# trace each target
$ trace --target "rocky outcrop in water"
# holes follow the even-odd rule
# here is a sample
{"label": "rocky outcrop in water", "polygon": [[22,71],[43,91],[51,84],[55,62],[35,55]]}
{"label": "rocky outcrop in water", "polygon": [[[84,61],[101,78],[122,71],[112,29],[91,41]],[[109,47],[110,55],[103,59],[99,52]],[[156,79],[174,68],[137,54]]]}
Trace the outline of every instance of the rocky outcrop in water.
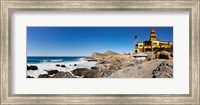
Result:
{"label": "rocky outcrop in water", "polygon": [[52,75],[58,73],[58,70],[48,70],[49,71],[46,70],[44,71],[47,71],[48,75]]}
{"label": "rocky outcrop in water", "polygon": [[27,78],[35,78],[32,76],[28,75]]}
{"label": "rocky outcrop in water", "polygon": [[57,67],[60,67],[60,64],[56,64]]}
{"label": "rocky outcrop in water", "polygon": [[47,74],[41,74],[37,77],[40,78],[48,78],[51,77]]}
{"label": "rocky outcrop in water", "polygon": [[38,70],[38,67],[33,65],[28,66],[27,64],[27,70]]}
{"label": "rocky outcrop in water", "polygon": [[65,65],[61,65],[60,67],[67,67]]}

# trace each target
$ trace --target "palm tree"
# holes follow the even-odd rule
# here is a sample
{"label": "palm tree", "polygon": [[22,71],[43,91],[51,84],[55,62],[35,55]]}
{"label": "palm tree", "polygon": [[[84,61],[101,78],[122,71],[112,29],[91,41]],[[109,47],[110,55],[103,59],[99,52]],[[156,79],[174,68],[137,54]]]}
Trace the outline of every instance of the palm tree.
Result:
{"label": "palm tree", "polygon": [[135,42],[137,39],[138,41],[138,36],[136,34],[134,37]]}
{"label": "palm tree", "polygon": [[137,35],[135,35],[134,38],[135,43],[134,46],[134,50],[136,45],[136,44],[138,40],[139,39]]}

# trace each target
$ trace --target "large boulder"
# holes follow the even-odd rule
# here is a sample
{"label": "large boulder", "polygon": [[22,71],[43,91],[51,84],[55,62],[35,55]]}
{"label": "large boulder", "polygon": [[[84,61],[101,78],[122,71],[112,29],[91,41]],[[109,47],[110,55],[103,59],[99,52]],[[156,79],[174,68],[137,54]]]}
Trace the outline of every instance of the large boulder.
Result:
{"label": "large boulder", "polygon": [[57,73],[51,78],[75,78],[71,73],[67,72],[66,72],[61,71]]}
{"label": "large boulder", "polygon": [[170,59],[171,57],[169,52],[165,51],[161,51],[159,57],[159,59]]}
{"label": "large boulder", "polygon": [[73,75],[78,76],[80,76],[84,78],[97,78],[101,76],[99,70],[90,69],[84,68],[78,68],[72,71]]}
{"label": "large boulder", "polygon": [[56,64],[57,67],[60,67],[60,64]]}
{"label": "large boulder", "polygon": [[47,74],[41,74],[37,77],[40,78],[48,78],[51,77]]}
{"label": "large boulder", "polygon": [[158,59],[168,59],[172,58],[171,53],[167,51],[160,51],[162,52],[158,52],[155,54],[155,58]]}
{"label": "large boulder", "polygon": [[35,78],[32,76],[28,75],[27,78]]}
{"label": "large boulder", "polygon": [[30,70],[30,68],[27,64],[27,70]]}
{"label": "large boulder", "polygon": [[49,71],[46,70],[44,71],[47,71],[48,74],[51,75],[58,73],[58,70],[47,70]]}
{"label": "large boulder", "polygon": [[61,65],[60,67],[67,67],[65,65]]}
{"label": "large boulder", "polygon": [[38,70],[38,67],[33,65],[28,66],[27,64],[27,70]]}
{"label": "large boulder", "polygon": [[97,67],[91,67],[91,69],[96,70],[100,69]]}
{"label": "large boulder", "polygon": [[72,71],[73,75],[80,76],[82,76],[86,70],[90,70],[86,68],[78,68]]}
{"label": "large boulder", "polygon": [[101,76],[98,70],[86,70],[83,75],[83,78],[97,78]]}
{"label": "large boulder", "polygon": [[152,73],[153,75],[152,79],[153,78],[173,78],[173,63],[169,61],[168,62],[166,61],[162,61],[164,62],[160,62],[162,63],[156,67],[153,71]]}

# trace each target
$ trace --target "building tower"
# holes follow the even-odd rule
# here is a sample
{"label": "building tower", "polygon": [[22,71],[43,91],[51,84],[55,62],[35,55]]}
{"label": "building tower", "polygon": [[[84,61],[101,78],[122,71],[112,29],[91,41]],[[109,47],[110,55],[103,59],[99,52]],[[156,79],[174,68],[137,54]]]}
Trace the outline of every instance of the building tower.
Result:
{"label": "building tower", "polygon": [[150,33],[150,41],[156,41],[157,40],[156,37],[156,31],[153,27]]}

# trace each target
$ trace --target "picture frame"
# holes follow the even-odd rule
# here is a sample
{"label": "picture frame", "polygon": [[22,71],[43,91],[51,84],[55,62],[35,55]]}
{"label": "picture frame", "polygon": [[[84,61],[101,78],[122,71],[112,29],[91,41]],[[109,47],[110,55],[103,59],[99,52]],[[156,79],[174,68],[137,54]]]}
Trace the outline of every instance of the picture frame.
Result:
{"label": "picture frame", "polygon": [[[162,0],[140,0],[142,1],[128,0],[123,1],[115,0],[82,0],[45,0],[41,1],[35,0],[0,0],[1,4],[1,19],[0,23],[1,31],[0,37],[1,43],[1,48],[0,79],[1,77],[0,86],[0,90],[1,98],[0,105],[19,104],[25,104],[23,105],[34,104],[41,105],[48,104],[46,105],[55,104],[110,104],[162,104],[185,104],[200,105],[200,87],[199,56],[199,24],[200,16],[199,18],[200,9],[199,0]],[[20,95],[11,94],[12,87],[11,86],[12,80],[11,82],[10,76],[12,67],[11,66],[12,61],[11,56],[11,34],[11,19],[10,15],[11,15],[13,11],[27,11],[25,10],[36,11],[44,10],[55,11],[66,11],[64,10],[77,11],[87,10],[91,11],[110,10],[112,11],[116,10],[121,11],[131,11],[129,10],[142,11],[140,10],[147,11],[151,10],[154,11],[163,11],[167,10],[176,11],[190,11],[189,36],[190,45],[189,46],[190,51],[189,57],[190,75],[190,86],[190,90],[189,94],[134,94],[87,94],[68,94],[64,95],[60,94],[42,94],[36,95],[32,94]]]}

